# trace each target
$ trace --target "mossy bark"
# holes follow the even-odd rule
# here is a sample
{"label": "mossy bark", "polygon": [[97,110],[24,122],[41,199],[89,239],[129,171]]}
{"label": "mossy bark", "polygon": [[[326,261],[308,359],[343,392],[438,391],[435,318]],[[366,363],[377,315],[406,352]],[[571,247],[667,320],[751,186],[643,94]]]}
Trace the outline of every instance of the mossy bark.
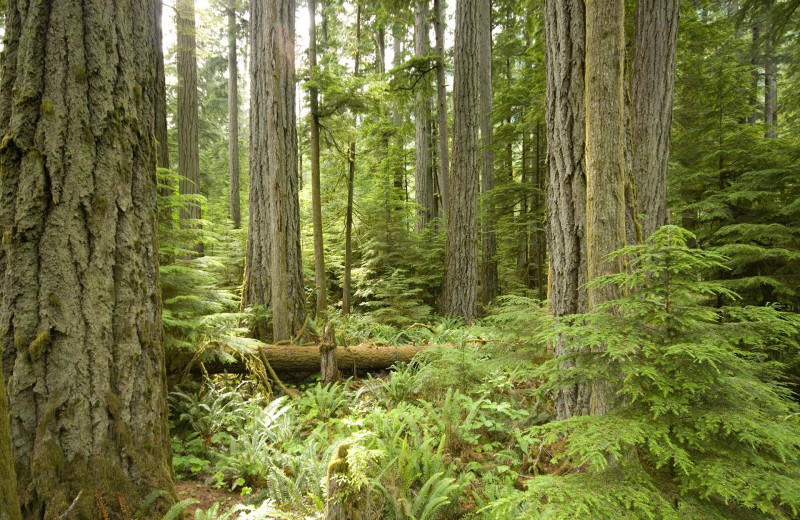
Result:
{"label": "mossy bark", "polygon": [[[0,370],[0,483],[4,483],[0,488],[0,520],[21,520],[21,515],[17,491],[17,484],[11,447],[8,400],[5,389],[5,380]],[[3,254],[0,250],[0,266],[2,266]]]}
{"label": "mossy bark", "polygon": [[443,313],[458,316],[470,321],[477,317],[478,255],[478,226],[479,156],[478,133],[479,126],[478,19],[479,0],[464,0],[456,4],[456,17],[454,59],[453,122],[453,142],[449,209],[445,256],[445,272],[443,294]]}
{"label": "mossy bark", "polygon": [[[585,312],[588,306],[588,299],[585,287],[587,270],[586,231],[585,116],[585,52],[586,48],[584,0],[545,0],[546,109],[547,127],[546,237],[549,254],[548,300],[551,314],[556,317]],[[558,391],[556,398],[556,415],[559,420],[589,413],[589,390],[584,384]],[[554,354],[559,357],[566,352],[567,344],[563,341],[556,341],[553,346]]]}
{"label": "mossy bark", "polygon": [[295,115],[295,71],[294,67],[295,17],[295,2],[291,0],[252,0],[250,4],[251,58],[251,109],[250,214],[243,306],[262,306],[271,309],[271,327],[265,319],[257,319],[251,325],[252,332],[260,340],[288,341],[302,326],[305,316],[305,307],[301,257],[297,159],[297,139]]}
{"label": "mossy bark", "polygon": [[442,216],[445,220],[448,209],[450,185],[450,176],[447,103],[446,78],[444,20],[442,0],[434,0],[434,21],[436,53],[438,57],[437,64],[437,106],[438,128],[438,140],[439,176],[438,183],[440,192],[439,197],[442,209]]}
{"label": "mossy bark", "polygon": [[81,493],[72,514],[81,518],[99,518],[99,503],[113,517],[131,516],[147,494],[159,489],[174,494],[171,472],[157,263],[155,98],[157,94],[154,40],[156,14],[153,0],[83,3],[9,0],[0,85],[0,126],[5,131],[0,148],[0,226],[4,238],[0,274],[0,341],[11,406],[11,434],[23,515],[27,518],[59,518]]}
{"label": "mossy bark", "polygon": [[[624,0],[587,0],[586,7],[586,183],[587,276],[588,282],[601,276],[623,272],[622,259],[609,259],[608,255],[626,245],[626,205],[625,190],[626,176],[625,145],[624,64],[625,57],[624,36]],[[606,382],[601,381],[593,385],[590,402],[590,413],[598,414],[608,412],[612,393]],[[589,310],[620,295],[615,284],[602,287],[588,287]]]}

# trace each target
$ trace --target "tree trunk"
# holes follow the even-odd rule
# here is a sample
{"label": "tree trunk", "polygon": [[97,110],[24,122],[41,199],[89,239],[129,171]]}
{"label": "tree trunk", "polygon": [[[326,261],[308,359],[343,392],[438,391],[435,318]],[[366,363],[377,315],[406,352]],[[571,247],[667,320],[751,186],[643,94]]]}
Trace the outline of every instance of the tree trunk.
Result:
{"label": "tree trunk", "polygon": [[[312,196],[312,214],[314,246],[316,307],[316,315],[318,319],[324,321],[327,316],[327,284],[326,280],[322,220],[320,172],[320,137],[318,89],[314,82],[309,90],[310,104],[310,141]],[[316,17],[316,0],[309,0],[308,4],[309,14],[309,57],[312,79],[316,79],[317,69]]]}
{"label": "tree trunk", "polygon": [[[416,83],[415,92],[415,128],[416,132],[415,151],[415,173],[416,231],[420,232],[427,227],[436,216],[436,201],[434,197],[434,191],[432,167],[430,116],[431,109],[428,88],[429,82],[426,74]],[[426,20],[428,7],[427,0],[416,0],[414,31],[415,51],[416,57],[423,57],[428,55],[429,49],[428,24]]]}
{"label": "tree trunk", "polygon": [[[586,181],[584,155],[586,133],[585,128],[585,115],[584,64],[586,44],[585,35],[584,0],[545,0],[546,109],[547,127],[546,237],[550,257],[548,289],[550,310],[555,317],[585,312],[589,306],[585,288],[587,267],[586,236]],[[589,389],[583,384],[572,388],[559,391],[556,397],[556,415],[559,420],[589,413]],[[563,355],[568,345],[560,340],[553,345],[556,357]]]}
{"label": "tree trunk", "polygon": [[668,221],[667,192],[667,177],[670,143],[679,12],[679,0],[637,0],[635,15],[635,30],[631,71],[631,110],[632,162],[637,202],[637,212],[644,215],[641,225],[644,237],[648,237]]}
{"label": "tree trunk", "polygon": [[[767,130],[765,134],[765,138],[777,138],[777,85],[778,63],[775,48],[775,36],[772,27],[768,25],[768,29],[764,44],[764,58],[765,100],[764,111]],[[774,0],[767,0],[765,8],[768,12],[774,11]]]}
{"label": "tree trunk", "polygon": [[[402,133],[402,120],[396,99],[394,99],[392,109],[393,125],[395,125],[397,141],[396,145],[398,154],[403,154],[404,145],[404,141]],[[396,68],[402,63],[401,48],[401,43],[402,39],[400,34],[402,26],[400,23],[395,23],[392,30],[393,38],[393,64]],[[406,175],[404,165],[404,161],[397,161],[397,167],[394,178],[394,187],[399,190],[404,188]]]}
{"label": "tree trunk", "polygon": [[228,84],[228,109],[229,119],[228,130],[229,144],[228,148],[229,154],[229,205],[230,209],[229,215],[235,229],[239,229],[241,225],[239,182],[240,173],[239,164],[239,150],[238,133],[239,129],[238,114],[239,110],[238,83],[237,36],[237,29],[235,5],[234,1],[229,1],[228,10],[228,69],[229,73]]}
{"label": "tree trunk", "polygon": [[[2,370],[0,370],[0,482],[4,483],[0,488],[0,520],[21,520],[21,514],[18,500],[16,474],[14,468],[14,461],[11,449],[10,427],[9,420],[10,412],[7,399],[5,381]],[[3,253],[0,249],[0,266],[3,266]],[[2,359],[2,347],[0,343],[0,359]]]}
{"label": "tree trunk", "polygon": [[[336,348],[337,369],[341,374],[356,375],[372,371],[389,369],[394,364],[411,362],[415,354],[434,347],[427,345],[377,346],[372,343],[352,346],[340,346]],[[328,346],[293,346],[289,348],[285,345],[263,345],[260,350],[277,374],[288,376],[321,371],[320,360],[333,342],[325,341]],[[228,372],[233,373],[245,373],[248,369],[244,363],[227,364],[223,363],[206,363],[205,368],[209,374]]]}
{"label": "tree trunk", "polygon": [[446,81],[444,19],[442,5],[442,0],[434,0],[434,26],[436,43],[437,63],[437,107],[439,136],[438,141],[440,198],[442,207],[442,216],[446,222],[449,201],[450,183],[447,106]]}
{"label": "tree trunk", "polygon": [[[624,34],[624,0],[589,0],[586,4],[586,219],[588,282],[602,275],[616,274],[623,271],[621,259],[608,260],[607,255],[626,245],[625,218],[625,184],[626,180],[625,151],[624,61],[625,57]],[[597,382],[592,389],[590,414],[604,414],[609,409],[611,395],[606,382]],[[589,287],[588,292],[589,310],[596,308],[599,304],[616,298],[620,295],[614,284],[603,287]]]}
{"label": "tree trunk", "polygon": [[[355,135],[357,135],[358,121],[357,113],[354,117],[354,140],[350,142],[348,150],[348,191],[345,224],[345,260],[343,284],[342,315],[348,315],[351,311],[351,302],[352,244],[354,180],[356,165],[356,148]],[[359,45],[361,30],[361,4],[357,2],[356,27],[356,47],[354,59],[354,76],[359,77],[360,55]]]}
{"label": "tree trunk", "polygon": [[297,140],[295,116],[294,24],[295,4],[293,0],[272,0],[265,2],[251,0],[251,111],[250,212],[243,305],[267,307],[271,310],[271,333],[264,318],[256,318],[251,325],[252,332],[258,339],[288,340],[301,328],[305,315],[300,238],[299,207],[297,169]]}
{"label": "tree trunk", "polygon": [[450,202],[448,214],[448,228],[445,252],[445,273],[443,297],[443,313],[462,317],[469,321],[477,317],[477,300],[478,264],[477,260],[478,228],[477,222],[479,185],[478,152],[479,105],[478,62],[479,49],[478,32],[480,0],[462,0],[456,6],[455,47],[454,51],[453,138]]}
{"label": "tree trunk", "polygon": [[[199,195],[199,158],[196,40],[194,0],[177,0],[176,7],[177,17],[177,60],[178,80],[177,113],[178,155],[179,191],[181,195]],[[187,220],[199,220],[201,216],[201,207],[198,201],[189,201],[180,209],[180,218],[183,226],[196,227],[196,223],[186,223]],[[197,243],[192,247],[198,254],[202,254],[203,248],[202,243]]]}
{"label": "tree trunk", "polygon": [[89,9],[77,2],[8,1],[0,82],[0,122],[5,134],[0,150],[0,221],[3,251],[0,257],[0,340],[5,378],[10,380],[11,433],[23,515],[30,519],[57,519],[74,503],[72,518],[101,518],[104,510],[113,518],[129,516],[152,491],[164,490],[174,498],[168,426],[156,236],[156,116],[157,95],[155,2],[94,3]]}
{"label": "tree trunk", "polygon": [[753,55],[751,58],[751,65],[752,69],[751,73],[752,77],[752,83],[751,83],[754,95],[750,100],[750,104],[753,109],[749,118],[748,121],[753,126],[757,121],[758,117],[757,104],[757,100],[755,97],[755,92],[757,91],[760,77],[759,63],[760,59],[759,55],[760,23],[754,23],[751,28],[751,33],[753,49]]}
{"label": "tree trunk", "polygon": [[164,63],[162,39],[162,0],[154,0],[154,6],[155,24],[158,29],[154,32],[153,45],[155,56],[155,67],[156,79],[154,95],[155,103],[155,136],[157,143],[157,165],[161,168],[170,168],[170,160],[166,112],[166,93]]}
{"label": "tree trunk", "polygon": [[487,195],[494,187],[494,167],[492,109],[492,52],[491,15],[492,7],[491,0],[480,0],[478,19],[478,68],[480,76],[480,116],[481,138],[480,146],[481,156],[481,190],[484,197],[484,209],[482,215],[482,231],[481,235],[482,255],[480,286],[480,300],[483,306],[487,306],[498,294],[498,272],[496,256],[497,242],[493,224],[497,218],[494,207]]}

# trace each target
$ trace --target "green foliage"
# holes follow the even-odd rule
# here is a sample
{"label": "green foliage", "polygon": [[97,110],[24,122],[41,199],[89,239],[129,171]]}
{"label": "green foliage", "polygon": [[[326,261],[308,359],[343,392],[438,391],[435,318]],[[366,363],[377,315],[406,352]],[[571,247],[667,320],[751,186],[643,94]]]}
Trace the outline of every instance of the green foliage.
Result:
{"label": "green foliage", "polygon": [[[792,518],[800,509],[800,424],[798,410],[787,389],[775,382],[781,368],[766,355],[773,348],[796,348],[800,322],[795,316],[770,308],[710,307],[705,304],[721,295],[734,299],[729,289],[703,276],[723,267],[723,256],[686,247],[692,235],[678,227],[664,226],[642,246],[631,246],[614,253],[630,262],[634,271],[596,279],[593,285],[617,285],[625,296],[603,304],[592,312],[546,323],[538,331],[539,338],[552,341],[559,336],[575,347],[562,358],[548,361],[539,368],[545,382],[539,390],[547,393],[582,382],[597,390],[602,382],[614,390],[612,411],[604,415],[575,417],[534,428],[529,434],[548,447],[566,439],[551,463],[574,469],[566,475],[533,478],[525,494],[493,503],[496,513],[524,508],[532,518]],[[566,359],[574,361],[574,368],[559,368]]]}

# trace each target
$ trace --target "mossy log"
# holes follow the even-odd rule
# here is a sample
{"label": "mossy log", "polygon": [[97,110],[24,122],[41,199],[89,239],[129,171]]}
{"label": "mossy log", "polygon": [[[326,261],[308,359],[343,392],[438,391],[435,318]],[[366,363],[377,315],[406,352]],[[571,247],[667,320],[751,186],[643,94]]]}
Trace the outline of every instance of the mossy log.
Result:
{"label": "mossy log", "polygon": [[[336,350],[338,370],[344,375],[356,375],[371,371],[384,370],[396,363],[409,363],[416,354],[431,347],[427,345],[379,346],[370,343],[351,346],[339,346]],[[306,346],[272,345],[260,346],[260,352],[265,356],[276,373],[280,375],[287,375],[320,372],[320,347],[316,345]],[[247,369],[243,363],[226,364],[220,363],[208,363],[204,365],[209,374],[226,372],[235,373],[244,373]],[[193,367],[192,371],[199,370],[199,367]]]}

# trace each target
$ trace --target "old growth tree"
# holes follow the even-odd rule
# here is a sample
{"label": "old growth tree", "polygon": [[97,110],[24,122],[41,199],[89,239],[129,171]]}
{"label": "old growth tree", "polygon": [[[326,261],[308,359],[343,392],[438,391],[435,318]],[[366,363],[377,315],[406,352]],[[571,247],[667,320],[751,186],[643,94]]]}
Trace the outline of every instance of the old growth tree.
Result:
{"label": "old growth tree", "polygon": [[0,149],[0,225],[3,239],[0,260],[0,341],[3,353],[3,375],[10,381],[11,433],[23,513],[28,518],[59,518],[79,495],[72,514],[82,518],[98,518],[102,506],[113,515],[136,509],[148,494],[159,489],[172,493],[160,303],[156,253],[156,143],[155,136],[156,74],[156,1],[130,0],[114,3],[24,2],[8,1],[0,94],[0,124],[4,132]]}

